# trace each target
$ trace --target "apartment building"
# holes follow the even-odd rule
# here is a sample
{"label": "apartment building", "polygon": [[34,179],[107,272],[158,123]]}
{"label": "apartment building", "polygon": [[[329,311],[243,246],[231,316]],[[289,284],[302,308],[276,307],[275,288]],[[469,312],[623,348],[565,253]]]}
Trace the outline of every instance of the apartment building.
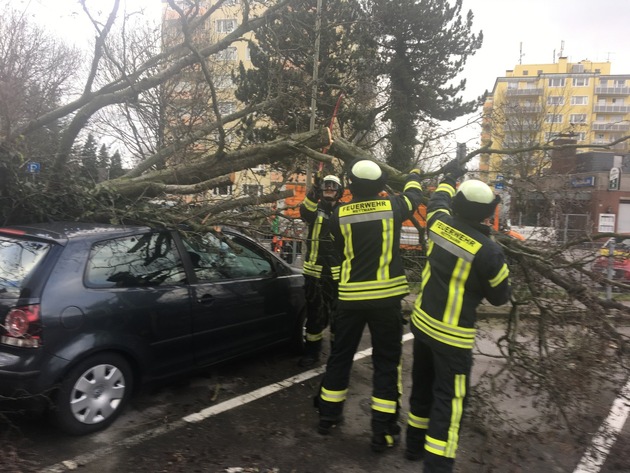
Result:
{"label": "apartment building", "polygon": [[[242,40],[235,42],[214,56],[205,64],[211,73],[220,112],[224,116],[237,111],[239,104],[235,97],[235,85],[232,80],[232,73],[237,71],[241,62],[246,69],[252,67],[248,43],[254,35],[249,33],[242,36]],[[207,199],[219,199],[246,196],[261,196],[271,191],[283,179],[277,172],[273,172],[267,165],[260,165],[254,168],[230,174],[230,183],[214,189],[202,198]],[[217,42],[236,29],[242,21],[243,12],[240,0],[224,0],[209,17],[197,35],[203,35],[203,42]],[[209,97],[208,91],[198,90],[205,86],[205,78],[200,69],[193,69],[187,74],[177,78],[178,82],[175,87],[185,107],[195,102],[195,92],[200,96]],[[163,10],[163,34],[165,44],[182,41],[181,25],[178,13],[170,8],[166,0],[162,0]],[[200,123],[212,115],[208,102],[198,116],[192,117],[189,110],[185,110],[179,115],[176,107],[167,119],[171,133],[177,133],[177,124],[182,121],[187,125],[196,120]],[[203,0],[199,2],[192,0],[176,0],[176,5],[186,12],[200,4],[198,15],[202,15],[218,4],[217,0]],[[211,152],[217,147],[218,136],[214,134],[196,144],[194,152],[200,153]],[[237,145],[238,139],[233,133],[236,124],[226,124],[225,131],[226,148]],[[253,9],[249,15],[260,13]],[[259,4],[255,8],[264,8]]]}
{"label": "apartment building", "polygon": [[[576,140],[578,145],[609,145],[630,133],[630,74],[611,74],[611,63],[583,60],[573,64],[565,57],[560,57],[556,64],[518,64],[504,76],[496,79],[492,93],[485,99],[482,129],[482,146],[491,142],[494,149],[522,149],[537,143],[550,143],[559,137],[570,137]],[[516,161],[507,155],[487,154],[480,157],[480,169],[490,183],[498,177],[510,173],[506,166]],[[530,156],[529,166],[521,166],[512,172],[529,172],[539,172],[550,164],[549,157],[543,154],[535,157]],[[609,151],[619,154],[630,152],[628,141],[610,145]],[[601,148],[584,148],[579,151],[601,151]]]}

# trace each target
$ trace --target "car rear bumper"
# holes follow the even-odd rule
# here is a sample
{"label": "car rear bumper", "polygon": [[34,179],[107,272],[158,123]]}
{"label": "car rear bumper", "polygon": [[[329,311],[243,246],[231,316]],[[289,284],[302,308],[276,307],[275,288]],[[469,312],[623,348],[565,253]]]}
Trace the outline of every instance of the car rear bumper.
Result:
{"label": "car rear bumper", "polygon": [[6,352],[0,352],[0,395],[8,397],[40,393],[43,389],[37,384],[40,377],[40,370],[29,368],[34,362],[35,355],[25,356],[22,354]]}

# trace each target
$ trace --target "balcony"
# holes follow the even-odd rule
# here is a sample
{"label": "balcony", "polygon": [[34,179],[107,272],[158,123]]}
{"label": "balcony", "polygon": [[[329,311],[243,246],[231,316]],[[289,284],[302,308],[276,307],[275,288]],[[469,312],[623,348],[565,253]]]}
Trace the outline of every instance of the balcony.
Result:
{"label": "balcony", "polygon": [[523,96],[521,97],[530,96],[540,96],[544,93],[542,88],[524,88],[522,89],[507,89],[506,96]]}
{"label": "balcony", "polygon": [[595,105],[593,108],[593,112],[598,113],[630,113],[630,106],[626,105]]}
{"label": "balcony", "polygon": [[621,87],[595,87],[595,93],[599,95],[622,96],[630,95],[630,87],[625,86]]}
{"label": "balcony", "polygon": [[[609,149],[614,150],[622,150],[624,151],[628,149],[628,145],[627,142],[623,142],[617,144],[613,146],[610,146]],[[609,145],[611,141],[607,140],[597,140],[597,139],[593,141],[594,146],[595,145]]]}
{"label": "balcony", "polygon": [[608,131],[612,132],[619,131],[626,131],[630,130],[630,124],[606,123],[592,123],[592,130],[597,131]]}
{"label": "balcony", "polygon": [[537,104],[535,105],[524,105],[510,106],[506,107],[505,114],[521,114],[540,113],[542,110],[542,106]]}

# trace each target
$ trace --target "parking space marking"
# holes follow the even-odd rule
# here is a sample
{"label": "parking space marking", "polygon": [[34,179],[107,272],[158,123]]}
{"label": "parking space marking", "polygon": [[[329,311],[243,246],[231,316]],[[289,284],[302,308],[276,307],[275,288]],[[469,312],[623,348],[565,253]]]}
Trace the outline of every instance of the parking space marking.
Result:
{"label": "parking space marking", "polygon": [[[322,374],[325,370],[325,366],[321,366],[245,394],[236,397],[186,416],[181,419],[127,438],[123,440],[115,442],[109,446],[97,449],[90,453],[81,455],[69,460],[63,461],[40,470],[41,473],[60,473],[67,472],[70,465],[75,467],[90,463],[112,453],[119,447],[129,448],[145,441],[174,431],[191,423],[195,423],[229,410],[249,403],[308,380]],[[372,352],[371,347],[355,354],[354,361],[370,356]],[[403,342],[410,340],[413,336],[410,332],[403,335]]]}
{"label": "parking space marking", "polygon": [[598,473],[604,464],[609,453],[616,441],[619,434],[623,428],[628,417],[630,409],[630,377],[613,403],[608,416],[601,425],[596,434],[590,446],[583,456],[573,473]]}

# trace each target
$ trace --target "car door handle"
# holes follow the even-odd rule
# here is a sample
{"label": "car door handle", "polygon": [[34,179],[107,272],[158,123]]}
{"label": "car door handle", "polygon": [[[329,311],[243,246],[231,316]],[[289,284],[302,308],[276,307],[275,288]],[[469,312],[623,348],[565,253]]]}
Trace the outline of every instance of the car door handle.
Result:
{"label": "car door handle", "polygon": [[205,305],[209,305],[213,304],[215,300],[213,296],[209,294],[204,294],[204,295],[197,299],[198,303]]}

